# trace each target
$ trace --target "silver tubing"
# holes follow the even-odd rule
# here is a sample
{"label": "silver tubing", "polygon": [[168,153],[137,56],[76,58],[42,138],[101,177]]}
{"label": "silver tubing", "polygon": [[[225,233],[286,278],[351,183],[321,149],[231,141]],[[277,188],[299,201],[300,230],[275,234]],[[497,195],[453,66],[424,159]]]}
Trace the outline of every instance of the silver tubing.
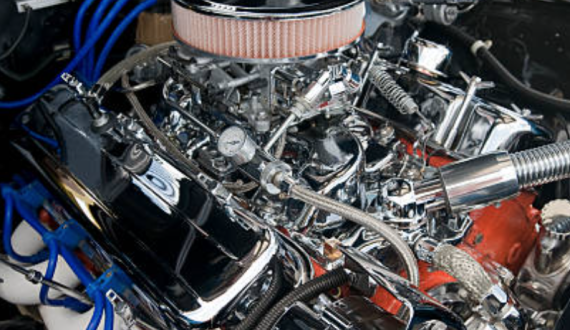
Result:
{"label": "silver tubing", "polygon": [[297,118],[297,116],[293,113],[289,115],[289,116],[272,136],[271,138],[263,148],[263,150],[269,153],[269,152],[275,143],[284,135],[293,123]]}
{"label": "silver tubing", "polygon": [[415,184],[418,202],[426,205],[431,209],[437,209],[445,205],[453,213],[465,212],[470,210],[487,206],[496,202],[516,196],[521,189],[526,189],[565,179],[570,178],[570,141],[565,141],[511,154],[503,152],[483,155],[452,163],[440,168],[439,180],[426,180]]}
{"label": "silver tubing", "polygon": [[473,208],[478,208],[490,205],[498,201],[516,196],[520,190],[519,183],[511,160],[508,154],[504,153],[494,153],[476,157],[463,161],[459,161],[440,168],[440,176],[448,206],[452,213],[466,212]]}
{"label": "silver tubing", "polygon": [[419,285],[419,272],[416,258],[410,247],[396,231],[388,225],[366,213],[354,207],[341,203],[298,185],[293,185],[290,192],[292,197],[311,205],[323,211],[335,214],[362,226],[377,233],[389,242],[403,261],[408,278],[411,283],[417,286]]}
{"label": "silver tubing", "polygon": [[26,268],[19,265],[8,260],[6,256],[2,255],[0,258],[0,263],[4,264],[16,272],[22,274],[26,280],[34,284],[39,284],[44,285],[59,292],[64,295],[75,299],[81,302],[90,306],[93,304],[88,296],[69,287],[58,282],[44,278],[43,274],[35,270]]}
{"label": "silver tubing", "polygon": [[509,155],[514,166],[519,183],[521,189],[529,188],[565,179],[570,178],[570,141],[563,141],[565,142],[556,143],[533,149],[527,150]]}
{"label": "silver tubing", "polygon": [[479,85],[483,81],[478,77],[473,77],[469,82],[465,96],[460,97],[461,102],[459,107],[450,106],[448,109],[448,113],[446,113],[446,117],[451,117],[450,126],[444,127],[436,132],[436,138],[439,140],[442,136],[443,140],[443,146],[447,149],[451,149],[454,145],[456,141],[456,137],[461,136],[463,126],[468,122],[474,109],[470,107]]}

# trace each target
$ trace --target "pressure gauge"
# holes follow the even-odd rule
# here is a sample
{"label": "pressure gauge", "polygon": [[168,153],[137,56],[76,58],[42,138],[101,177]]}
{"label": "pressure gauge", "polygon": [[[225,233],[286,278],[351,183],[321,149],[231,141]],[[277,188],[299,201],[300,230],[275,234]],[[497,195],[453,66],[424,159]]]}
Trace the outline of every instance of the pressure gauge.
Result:
{"label": "pressure gauge", "polygon": [[248,135],[246,131],[240,127],[236,126],[232,126],[225,130],[220,136],[218,142],[218,149],[220,153],[226,157],[231,158],[237,165],[241,165],[250,162],[256,154],[256,144]]}

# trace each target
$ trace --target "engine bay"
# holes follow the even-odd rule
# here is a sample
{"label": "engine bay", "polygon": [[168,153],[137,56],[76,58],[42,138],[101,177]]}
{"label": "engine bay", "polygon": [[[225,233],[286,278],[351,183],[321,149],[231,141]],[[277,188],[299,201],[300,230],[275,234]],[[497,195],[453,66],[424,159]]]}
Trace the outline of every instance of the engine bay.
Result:
{"label": "engine bay", "polygon": [[[80,29],[56,79],[36,95],[16,101],[20,91],[0,95],[0,109],[11,109],[0,127],[6,157],[0,163],[3,217],[0,263],[0,299],[16,310],[5,318],[16,329],[331,329],[338,330],[399,329],[438,330],[565,329],[569,321],[570,229],[570,136],[566,122],[570,101],[564,99],[565,68],[557,74],[533,62],[527,52],[523,77],[510,71],[513,63],[502,63],[493,51],[503,43],[474,33],[476,25],[492,24],[493,14],[506,15],[514,8],[531,18],[520,3],[483,4],[476,1],[364,1],[360,0],[304,1],[147,0],[138,2],[87,1],[78,3],[63,1],[45,10],[37,1],[16,1],[12,6],[28,21],[46,10],[57,12]],[[547,73],[562,87],[539,91],[535,80]],[[132,9],[113,32],[108,28],[124,8]],[[136,43],[121,34],[136,24]],[[0,59],[18,60],[11,46]]]}

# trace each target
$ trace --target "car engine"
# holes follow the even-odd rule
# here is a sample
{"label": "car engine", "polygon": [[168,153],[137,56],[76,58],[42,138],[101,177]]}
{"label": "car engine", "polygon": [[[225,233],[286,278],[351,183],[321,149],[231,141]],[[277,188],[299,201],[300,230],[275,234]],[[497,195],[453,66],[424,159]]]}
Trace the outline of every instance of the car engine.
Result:
{"label": "car engine", "polygon": [[[0,5],[25,25],[20,36],[12,23],[0,37],[0,108],[6,109],[0,129],[5,150],[0,164],[3,218],[0,263],[0,297],[8,312],[3,317],[9,329],[294,329],[366,330],[370,329],[467,330],[566,329],[570,319],[570,165],[569,100],[564,99],[564,87],[540,91],[535,78],[545,71],[552,75],[548,83],[564,86],[569,76],[533,62],[528,51],[522,76],[493,54],[496,49],[515,54],[491,34],[479,33],[499,12],[509,33],[518,33],[506,14],[534,12],[518,2],[480,3],[474,0],[241,0],[51,1],[19,0]],[[71,44],[45,73],[18,80],[6,68],[32,64],[42,48]],[[541,3],[552,11],[552,26],[557,24],[555,11],[568,12],[568,4]],[[35,95],[13,102],[43,81],[52,81]],[[43,37],[21,43],[28,29]],[[61,68],[54,81],[43,79]]]}

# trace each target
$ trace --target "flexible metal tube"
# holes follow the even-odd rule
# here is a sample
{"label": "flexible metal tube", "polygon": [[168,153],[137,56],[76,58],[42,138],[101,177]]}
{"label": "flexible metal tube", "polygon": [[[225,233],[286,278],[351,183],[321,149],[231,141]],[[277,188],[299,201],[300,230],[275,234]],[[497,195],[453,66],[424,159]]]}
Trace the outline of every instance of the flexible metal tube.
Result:
{"label": "flexible metal tube", "polygon": [[291,189],[291,197],[312,205],[323,211],[335,214],[362,226],[379,234],[390,243],[403,262],[408,276],[409,281],[415,285],[419,285],[419,274],[416,257],[408,245],[396,231],[388,225],[366,213],[354,207],[341,203],[298,185],[294,185]]}
{"label": "flexible metal tube", "polygon": [[296,288],[276,303],[265,315],[258,323],[254,330],[267,330],[274,329],[276,324],[283,315],[295,302],[306,302],[317,297],[321,294],[333,289],[344,285],[350,282],[351,278],[341,267],[315,278],[308,282]]}
{"label": "flexible metal tube", "polygon": [[510,154],[505,152],[482,155],[449,164],[440,168],[440,174],[438,180],[426,180],[415,185],[419,203],[425,203],[431,210],[446,207],[453,213],[465,212],[490,205],[505,199],[511,198],[517,195],[521,189],[526,189],[570,178],[570,140]]}
{"label": "flexible metal tube", "polygon": [[563,141],[565,142],[556,143],[516,153],[509,155],[514,166],[521,189],[534,187],[552,182],[570,178],[570,141]]}

